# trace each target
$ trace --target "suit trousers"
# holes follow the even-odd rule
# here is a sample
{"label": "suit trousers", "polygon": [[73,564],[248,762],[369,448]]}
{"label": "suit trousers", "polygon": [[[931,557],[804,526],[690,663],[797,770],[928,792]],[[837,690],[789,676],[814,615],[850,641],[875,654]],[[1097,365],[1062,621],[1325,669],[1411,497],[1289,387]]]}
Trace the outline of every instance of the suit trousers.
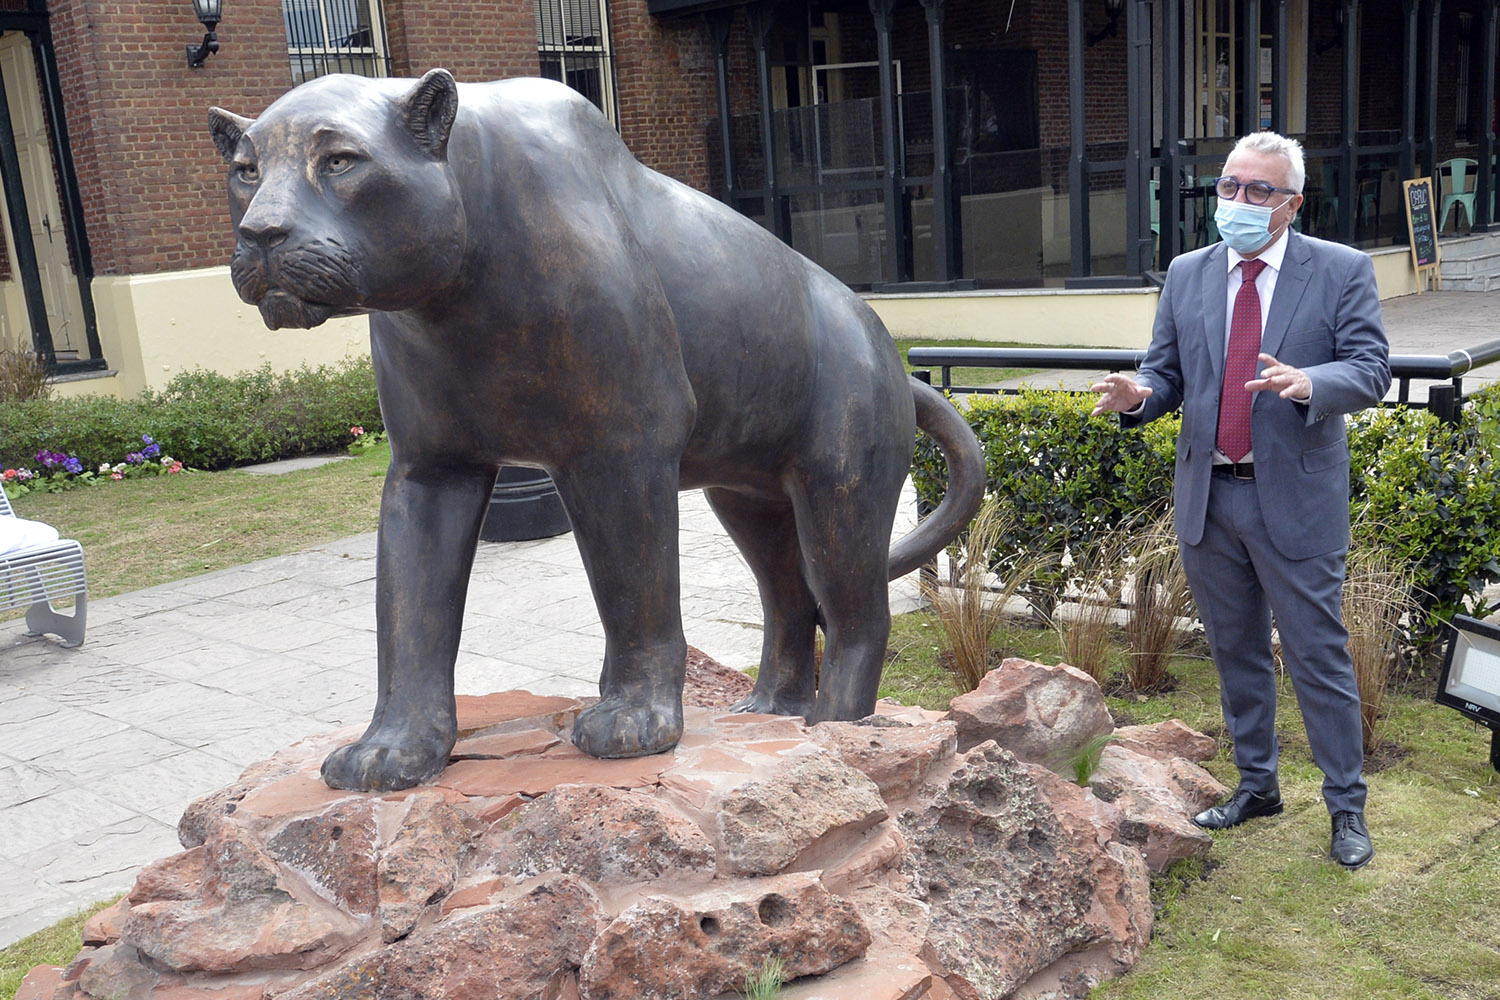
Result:
{"label": "suit trousers", "polygon": [[1220,679],[1221,703],[1243,787],[1261,794],[1277,789],[1278,744],[1275,728],[1277,685],[1271,638],[1272,614],[1279,631],[1283,656],[1303,717],[1314,761],[1324,773],[1323,794],[1329,812],[1363,811],[1366,797],[1359,694],[1340,609],[1346,550],[1297,561],[1278,554],[1266,531],[1256,482],[1215,474],[1211,478],[1203,539],[1196,545],[1180,544],[1184,567]]}

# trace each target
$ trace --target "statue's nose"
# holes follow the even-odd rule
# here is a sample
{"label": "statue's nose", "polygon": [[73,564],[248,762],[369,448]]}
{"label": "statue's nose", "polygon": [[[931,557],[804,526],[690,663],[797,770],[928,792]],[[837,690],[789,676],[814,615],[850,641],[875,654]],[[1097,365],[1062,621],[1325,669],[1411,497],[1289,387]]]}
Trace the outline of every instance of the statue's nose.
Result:
{"label": "statue's nose", "polygon": [[239,227],[239,233],[242,239],[267,249],[272,249],[282,244],[287,238],[289,230],[287,226],[266,220],[246,218]]}

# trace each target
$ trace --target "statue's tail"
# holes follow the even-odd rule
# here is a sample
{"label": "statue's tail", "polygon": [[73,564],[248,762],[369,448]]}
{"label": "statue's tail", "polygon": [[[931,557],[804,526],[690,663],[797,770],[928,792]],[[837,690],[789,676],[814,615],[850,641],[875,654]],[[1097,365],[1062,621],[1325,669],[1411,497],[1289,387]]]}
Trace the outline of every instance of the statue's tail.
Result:
{"label": "statue's tail", "polygon": [[914,570],[930,560],[968,525],[982,504],[986,485],[986,471],[983,451],[970,425],[946,397],[929,385],[909,376],[915,399],[918,426],[936,441],[948,466],[948,485],[944,498],[937,508],[912,531],[892,545],[888,565],[889,579],[893,580]]}

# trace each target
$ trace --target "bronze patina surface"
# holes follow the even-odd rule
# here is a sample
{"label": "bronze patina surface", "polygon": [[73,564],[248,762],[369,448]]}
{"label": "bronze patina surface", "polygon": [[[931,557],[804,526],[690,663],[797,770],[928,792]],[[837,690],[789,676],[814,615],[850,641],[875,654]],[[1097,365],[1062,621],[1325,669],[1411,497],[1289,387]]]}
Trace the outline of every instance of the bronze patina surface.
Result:
{"label": "bronze patina surface", "polygon": [[[369,312],[376,379],[392,450],[379,523],[377,602],[379,694],[366,734],[327,757],[323,777],[333,787],[378,790],[410,787],[443,769],[456,736],[453,675],[469,574],[491,487],[503,462],[550,472],[569,513],[607,638],[598,702],[579,719],[572,738],[587,753],[610,758],[669,750],[681,736],[685,647],[679,607],[677,491],[701,487],[757,577],[765,614],[765,645],[757,685],[740,709],[830,719],[856,719],[872,712],[889,632],[887,581],[921,564],[967,523],[983,494],[983,456],[965,421],[938,393],[906,377],[891,338],[872,311],[837,280],[725,205],[639,164],[604,117],[574,90],[540,79],[459,85],[442,69],[417,81],[326,76],[291,90],[255,121],[214,109],[212,138],[230,165],[229,202],[238,242],[231,269],[235,287],[271,327],[315,327],[331,316]],[[952,469],[949,500],[891,551],[886,550],[918,422],[942,444]],[[819,683],[814,661],[814,631],[821,623],[827,639]]]}

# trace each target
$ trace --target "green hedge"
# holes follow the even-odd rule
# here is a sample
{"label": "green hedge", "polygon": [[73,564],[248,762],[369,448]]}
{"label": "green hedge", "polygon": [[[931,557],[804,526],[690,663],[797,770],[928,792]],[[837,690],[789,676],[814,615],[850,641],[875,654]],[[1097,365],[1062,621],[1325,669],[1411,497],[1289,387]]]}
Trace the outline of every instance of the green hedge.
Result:
{"label": "green hedge", "polygon": [[193,468],[211,470],[345,448],[351,442],[350,426],[360,425],[372,433],[383,429],[370,360],[358,358],[337,366],[307,367],[277,375],[268,367],[231,377],[201,370],[178,375],[163,389],[128,401],[105,396],[0,403],[0,467],[36,467],[36,453],[45,450],[78,456],[86,470],[122,461],[128,453],[141,451],[143,435],[151,435],[165,453]]}
{"label": "green hedge", "polygon": [[[1350,418],[1351,514],[1358,536],[1394,550],[1412,566],[1420,603],[1427,615],[1425,638],[1456,612],[1487,613],[1483,589],[1500,578],[1500,386],[1493,385],[1473,396],[1458,427],[1444,426],[1426,410],[1386,409],[1364,411]],[[970,397],[962,408],[985,449],[989,492],[1012,503],[1017,513],[1016,528],[995,553],[994,564],[999,573],[1023,555],[1071,555],[1074,563],[1117,532],[1135,530],[1170,504],[1178,417],[1172,414],[1136,430],[1121,429],[1118,420],[1089,417],[1094,399],[1076,394],[1034,391],[1015,396]],[[940,457],[930,439],[920,437],[912,471],[920,498],[932,504],[940,500],[947,477]],[[1060,568],[1041,583],[1055,594],[1067,584],[1067,571]]]}

